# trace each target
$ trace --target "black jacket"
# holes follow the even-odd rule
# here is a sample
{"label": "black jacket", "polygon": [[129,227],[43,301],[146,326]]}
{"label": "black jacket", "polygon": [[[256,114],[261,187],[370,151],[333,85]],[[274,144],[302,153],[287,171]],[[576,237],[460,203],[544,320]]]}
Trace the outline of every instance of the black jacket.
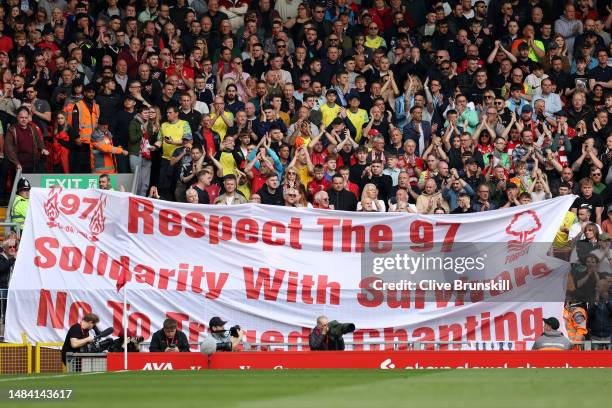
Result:
{"label": "black jacket", "polygon": [[328,333],[323,335],[316,326],[312,331],[309,336],[309,345],[311,350],[345,350],[345,345],[344,341],[342,337],[336,337],[332,336]]}
{"label": "black jacket", "polygon": [[353,193],[345,189],[339,192],[332,188],[327,191],[329,196],[329,204],[334,206],[334,210],[352,211],[356,211],[357,205],[357,200]]}
{"label": "black jacket", "polygon": [[588,309],[588,326],[590,335],[604,338],[612,336],[612,300],[607,302],[591,303]]}
{"label": "black jacket", "polygon": [[173,338],[168,338],[165,334],[163,328],[153,334],[150,345],[149,350],[151,352],[164,352],[167,347],[171,344],[177,347],[180,352],[189,352],[189,343],[187,338],[185,334],[181,331],[177,329]]}
{"label": "black jacket", "polygon": [[270,193],[266,184],[257,192],[261,199],[261,203],[264,204],[280,206],[284,206],[284,200],[282,188],[280,187],[277,188],[274,194]]}
{"label": "black jacket", "polygon": [[360,185],[360,191],[362,191],[366,184],[371,183],[377,187],[378,191],[378,199],[383,200],[386,204],[390,197],[392,190],[392,180],[391,176],[383,174],[378,176],[372,174],[371,178],[366,177],[362,177]]}
{"label": "black jacket", "polygon": [[0,289],[7,289],[8,287],[9,280],[11,269],[15,262],[15,259],[5,257],[5,254],[0,254]]}

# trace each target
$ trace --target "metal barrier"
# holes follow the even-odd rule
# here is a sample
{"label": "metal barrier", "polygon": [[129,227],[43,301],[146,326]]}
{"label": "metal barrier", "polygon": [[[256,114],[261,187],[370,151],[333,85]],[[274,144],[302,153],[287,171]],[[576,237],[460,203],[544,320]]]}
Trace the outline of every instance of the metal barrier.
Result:
{"label": "metal barrier", "polygon": [[[509,342],[487,342],[465,341],[398,341],[391,342],[377,341],[367,342],[345,342],[346,350],[379,350],[383,349],[396,351],[405,350],[445,350],[443,349],[493,351],[504,350],[508,351],[524,349],[525,341]],[[307,343],[288,342],[284,343],[258,342],[253,343],[243,342],[244,351],[269,351],[270,349],[288,351],[305,351],[310,349]],[[582,342],[574,342],[575,345],[582,345],[584,350],[595,350],[608,349],[612,350],[612,341],[587,340]],[[149,352],[150,342],[142,342],[140,345],[140,352]],[[203,343],[195,343],[191,342],[190,346],[199,346]],[[48,343],[40,343],[44,345]]]}
{"label": "metal barrier", "polygon": [[22,343],[0,343],[0,374],[32,373],[32,344],[27,341],[26,333],[22,333]]}
{"label": "metal barrier", "polygon": [[66,353],[66,370],[71,373],[82,372],[105,372],[107,367],[106,362],[106,353]]}
{"label": "metal barrier", "polygon": [[[345,350],[379,350],[383,349],[399,351],[400,350],[422,350],[426,349],[435,350],[450,348],[451,345],[453,349],[461,350],[472,349],[479,349],[486,350],[481,346],[477,346],[478,342],[466,341],[398,341],[391,342],[378,342],[374,341],[370,342],[345,342]],[[244,343],[244,351],[266,351],[270,349],[278,350],[280,348],[284,351],[302,351],[309,350],[308,344],[302,343],[281,343],[259,342],[257,343]],[[510,342],[503,342],[506,346],[500,346],[498,342],[498,347],[505,347],[503,348],[487,348],[488,350],[501,349],[510,350],[515,346]]]}
{"label": "metal barrier", "polygon": [[[467,341],[409,341],[379,342],[373,341],[371,342],[345,342],[345,350],[379,350],[383,349],[396,351],[405,350],[449,350],[447,349],[459,350],[500,351],[525,350],[526,341],[487,342]],[[244,342],[244,351],[267,351],[271,349],[287,351],[302,351],[309,350],[308,344],[302,343],[276,343],[264,342],[252,343]],[[573,342],[574,345],[581,345],[583,350],[612,350],[612,340],[586,340],[581,342]]]}
{"label": "metal barrier", "polygon": [[[0,374],[29,373],[56,373],[65,371],[61,360],[61,342],[51,342],[37,343],[34,348],[27,340],[23,333],[23,343],[0,343]],[[488,343],[468,341],[396,341],[392,342],[345,342],[346,350],[351,351],[377,351],[381,350],[404,351],[463,351],[467,350],[486,351],[520,351],[525,350],[525,342],[502,342]],[[67,353],[66,371],[74,373],[81,372],[99,372],[107,370],[107,353]],[[250,352],[283,351],[308,351],[308,345],[303,343],[280,343],[260,342],[258,343],[244,343],[244,351]],[[583,350],[612,350],[612,342],[608,340],[589,340],[573,343],[582,346]],[[141,343],[141,353],[147,354],[150,342]],[[193,352],[199,352],[200,343],[190,343],[190,346],[198,346]],[[128,353],[129,358],[133,353]]]}
{"label": "metal barrier", "polygon": [[[150,342],[144,342],[140,343],[140,352],[149,352],[149,350]],[[199,351],[200,345],[203,343],[199,342],[189,342],[190,348],[196,345]]]}
{"label": "metal barrier", "polygon": [[61,342],[45,342],[43,343],[37,343],[35,349],[34,365],[35,369],[35,373],[56,372],[62,372],[63,368],[61,358],[61,348],[64,344]]}

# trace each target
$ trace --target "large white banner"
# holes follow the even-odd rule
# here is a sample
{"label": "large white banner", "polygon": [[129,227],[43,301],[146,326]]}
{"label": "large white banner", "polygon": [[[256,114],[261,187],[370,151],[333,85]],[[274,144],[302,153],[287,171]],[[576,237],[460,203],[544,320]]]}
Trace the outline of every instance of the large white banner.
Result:
{"label": "large white banner", "polygon": [[[464,215],[435,215],[356,213],[250,205],[228,206],[206,206],[164,202],[122,193],[97,190],[35,189],[31,191],[30,205],[9,292],[6,331],[7,341],[19,341],[24,331],[31,341],[62,341],[68,328],[86,312],[96,312],[101,318],[101,328],[113,326],[116,335],[121,334],[123,313],[129,314],[128,332],[150,338],[166,317],[174,317],[193,342],[203,340],[210,317],[218,316],[247,330],[247,342],[307,342],[307,337],[319,314],[343,322],[354,322],[358,331],[345,339],[356,341],[466,340],[490,343],[533,339],[542,329],[541,317],[556,316],[561,322],[566,264],[533,249],[540,243],[551,242],[574,196],[562,197],[521,207]],[[422,282],[416,287],[384,287],[375,280],[390,268],[402,268],[399,257],[391,254],[404,244],[421,258],[437,256],[435,251],[449,252],[457,243],[495,243],[504,253],[478,272],[476,266],[456,263],[445,266],[447,275],[459,272],[460,279],[502,282],[502,286],[474,289],[446,287],[440,281]],[[127,310],[123,310],[123,293],[117,291],[117,279],[126,278]],[[422,273],[426,264],[410,263]]]}

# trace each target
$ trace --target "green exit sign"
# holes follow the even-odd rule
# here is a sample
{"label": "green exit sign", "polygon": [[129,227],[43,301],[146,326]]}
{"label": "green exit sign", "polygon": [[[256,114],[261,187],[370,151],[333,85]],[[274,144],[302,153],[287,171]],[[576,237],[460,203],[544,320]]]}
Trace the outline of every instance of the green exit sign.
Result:
{"label": "green exit sign", "polygon": [[[49,188],[55,185],[59,185],[63,188],[72,189],[81,189],[98,188],[98,183],[99,175],[43,175],[41,178],[41,187],[45,188]],[[116,189],[116,179],[115,175],[109,175],[112,188]]]}

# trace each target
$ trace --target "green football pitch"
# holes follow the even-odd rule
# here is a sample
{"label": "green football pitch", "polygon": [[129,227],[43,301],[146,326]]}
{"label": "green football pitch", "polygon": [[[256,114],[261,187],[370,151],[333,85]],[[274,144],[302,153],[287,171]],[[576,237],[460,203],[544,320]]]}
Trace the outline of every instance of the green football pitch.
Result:
{"label": "green football pitch", "polygon": [[[612,400],[612,369],[494,369],[490,370],[423,370],[415,371],[393,370],[282,370],[272,371],[168,371],[62,375],[54,376],[45,375],[26,377],[0,377],[1,406],[21,407],[26,406],[39,407],[43,405],[66,406],[147,408],[228,407],[309,407],[416,407],[420,408],[443,407],[497,408],[538,407],[550,408],[575,407],[609,407]],[[8,399],[8,391],[17,389],[73,389],[72,398],[68,401],[47,402],[35,401],[19,402]]]}

